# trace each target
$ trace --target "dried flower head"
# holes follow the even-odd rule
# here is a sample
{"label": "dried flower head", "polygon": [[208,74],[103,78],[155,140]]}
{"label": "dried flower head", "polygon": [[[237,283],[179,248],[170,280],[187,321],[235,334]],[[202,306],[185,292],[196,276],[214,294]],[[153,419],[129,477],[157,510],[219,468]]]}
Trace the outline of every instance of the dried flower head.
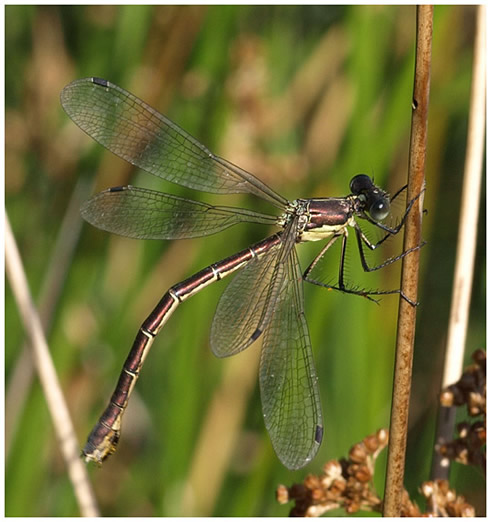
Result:
{"label": "dried flower head", "polygon": [[436,448],[446,459],[465,464],[475,465],[485,470],[486,462],[484,447],[486,439],[486,353],[482,350],[476,350],[473,355],[474,364],[465,370],[459,381],[443,390],[440,396],[440,403],[446,407],[466,405],[469,415],[474,418],[482,414],[483,418],[476,420],[472,423],[464,422],[457,426],[458,437],[452,441],[442,444],[438,444]]}
{"label": "dried flower head", "polygon": [[344,508],[347,513],[355,513],[360,510],[381,512],[382,503],[374,488],[373,481],[373,476],[376,459],[382,449],[386,447],[388,440],[387,430],[381,429],[377,433],[366,438],[361,442],[354,445],[349,452],[347,459],[331,460],[324,465],[322,474],[318,476],[308,474],[302,485],[294,485],[289,488],[280,485],[277,491],[278,502],[285,503],[293,500],[295,504],[290,513],[291,516],[319,516],[328,511],[338,508]]}
{"label": "dried flower head", "polygon": [[[276,493],[278,502],[282,505],[294,500],[295,504],[290,512],[290,516],[320,516],[331,510],[342,508],[351,515],[361,510],[382,513],[382,499],[376,492],[373,482],[376,458],[388,444],[388,431],[382,428],[375,434],[367,437],[361,442],[354,445],[348,453],[348,458],[328,461],[323,467],[323,472],[319,475],[308,474],[302,484],[295,484],[290,487],[279,485]],[[412,502],[406,490],[403,490],[401,516],[408,517],[435,516],[474,516],[475,509],[451,489],[446,481],[425,482],[420,488],[427,503],[427,511],[422,513],[416,502]],[[468,429],[462,425],[463,430]]]}
{"label": "dried flower head", "polygon": [[444,480],[437,480],[423,483],[420,489],[421,492],[426,499],[427,509],[426,513],[431,516],[442,517],[475,517],[475,508],[466,502],[463,496],[458,496],[454,490],[449,487],[448,481]]}

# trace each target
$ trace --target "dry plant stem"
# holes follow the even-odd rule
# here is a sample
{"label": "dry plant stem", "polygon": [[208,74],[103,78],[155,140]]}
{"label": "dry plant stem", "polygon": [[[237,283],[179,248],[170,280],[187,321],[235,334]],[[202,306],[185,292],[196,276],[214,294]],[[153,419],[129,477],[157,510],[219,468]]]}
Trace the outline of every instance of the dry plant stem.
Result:
{"label": "dry plant stem", "polygon": [[[485,123],[486,58],[485,49],[485,5],[476,6],[476,33],[474,49],[473,75],[472,79],[467,150],[464,172],[462,199],[452,297],[442,382],[442,389],[458,381],[462,373],[472,285],[478,225],[478,216],[484,147]],[[455,416],[455,408],[445,408],[440,405],[435,441],[440,444],[452,440]],[[432,478],[448,478],[449,472],[448,461],[435,452],[431,474]]]}
{"label": "dry plant stem", "polygon": [[83,516],[99,516],[94,495],[90,486],[86,469],[82,461],[79,457],[79,448],[73,427],[44,335],[40,319],[31,297],[20,257],[7,215],[5,215],[5,254],[7,275],[21,316],[32,346],[34,362],[39,376],[50,414],[52,418],[62,454],[67,466],[70,479],[79,505],[80,511]]}
{"label": "dry plant stem", "polygon": [[[82,220],[80,216],[80,206],[91,191],[91,186],[81,177],[73,192],[65,214],[43,283],[38,304],[39,313],[44,332],[49,332],[54,311],[58,302],[74,251],[78,242],[82,225]],[[29,343],[25,343],[19,353],[6,390],[5,399],[5,458],[8,459],[11,443],[15,436],[31,385],[34,371],[30,347]]]}
{"label": "dry plant stem", "polygon": [[[384,500],[384,516],[396,517],[400,515],[402,495],[411,379],[416,315],[416,308],[401,298],[399,309],[396,354],[391,414],[386,482]],[[417,6],[416,57],[412,120],[409,161],[408,188],[408,201],[420,194],[424,187],[424,176],[427,135],[427,121],[429,102],[431,47],[433,20],[433,6]],[[417,302],[417,284],[420,249],[403,258],[401,281],[401,291],[413,301]],[[421,231],[423,198],[421,195],[418,205],[414,205],[410,212],[406,223],[404,241],[404,250],[412,249],[421,244]]]}

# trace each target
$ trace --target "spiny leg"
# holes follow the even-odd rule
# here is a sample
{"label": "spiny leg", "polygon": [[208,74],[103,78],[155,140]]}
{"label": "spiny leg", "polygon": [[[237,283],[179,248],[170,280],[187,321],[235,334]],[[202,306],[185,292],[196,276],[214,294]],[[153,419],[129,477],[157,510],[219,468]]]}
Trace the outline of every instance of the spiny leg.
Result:
{"label": "spiny leg", "polygon": [[310,281],[308,276],[323,257],[327,250],[342,236],[339,234],[335,234],[329,241],[321,250],[310,264],[308,268],[304,271],[303,278],[306,281]]}
{"label": "spiny leg", "polygon": [[[303,275],[303,279],[307,282],[330,289],[337,290],[344,293],[362,296],[374,302],[379,302],[371,296],[398,294],[414,307],[417,303],[408,298],[400,289],[388,290],[371,290],[352,288],[347,287],[345,281],[345,258],[348,232],[346,228],[343,232],[338,278],[338,285],[331,285],[309,278],[310,274],[326,252],[341,235],[337,235],[332,238],[311,263]],[[374,267],[368,265],[363,247],[363,242],[372,250],[376,249],[381,242],[373,244],[369,240],[365,235],[359,226],[355,224],[355,230],[362,268],[366,272],[372,272],[385,267],[401,259],[410,253],[424,246],[425,242],[398,255],[388,259],[382,263]],[[387,237],[392,234],[388,234]]]}
{"label": "spiny leg", "polygon": [[[399,260],[424,246],[425,242],[418,245],[403,252],[397,256],[392,257],[386,260],[382,263],[373,267],[368,265],[363,247],[363,243],[367,245],[372,251],[379,246],[371,243],[357,224],[355,224],[355,231],[360,258],[363,269],[366,272],[372,272],[385,267]],[[371,292],[370,295],[398,294],[410,304],[417,307],[417,303],[408,298],[400,289],[396,290]]]}
{"label": "spiny leg", "polygon": [[[376,248],[386,241],[388,238],[398,234],[404,225],[408,216],[409,212],[414,204],[421,196],[424,192],[424,188],[422,191],[409,202],[399,224],[395,227],[390,227],[371,218],[370,215],[366,214],[362,217],[378,228],[388,233],[373,245],[371,243],[370,247],[372,250]],[[407,186],[403,186],[391,199],[391,202],[395,200],[397,197]]]}
{"label": "spiny leg", "polygon": [[[348,232],[345,228],[342,234],[335,235],[331,239],[323,248],[305,271],[302,278],[307,282],[329,289],[336,290],[344,293],[362,296],[374,302],[379,302],[371,297],[370,296],[371,294],[378,295],[383,292],[374,292],[358,290],[355,288],[350,288],[346,286],[344,279],[344,272],[346,248]],[[309,277],[310,274],[322,258],[327,251],[342,235],[342,241],[338,277],[338,284],[334,285],[323,283]],[[396,292],[389,291],[386,293],[394,293]]]}

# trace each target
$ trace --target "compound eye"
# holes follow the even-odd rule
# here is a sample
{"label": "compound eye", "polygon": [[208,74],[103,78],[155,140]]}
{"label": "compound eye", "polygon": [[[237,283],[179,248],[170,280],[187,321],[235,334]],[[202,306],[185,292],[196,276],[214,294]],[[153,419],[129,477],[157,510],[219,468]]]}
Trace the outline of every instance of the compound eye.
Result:
{"label": "compound eye", "polygon": [[381,221],[387,217],[389,213],[390,209],[390,205],[386,198],[379,198],[374,201],[370,207],[369,211],[370,217],[376,221]]}
{"label": "compound eye", "polygon": [[350,183],[350,189],[352,194],[358,195],[365,191],[373,188],[373,183],[369,176],[364,174],[360,174],[353,177]]}

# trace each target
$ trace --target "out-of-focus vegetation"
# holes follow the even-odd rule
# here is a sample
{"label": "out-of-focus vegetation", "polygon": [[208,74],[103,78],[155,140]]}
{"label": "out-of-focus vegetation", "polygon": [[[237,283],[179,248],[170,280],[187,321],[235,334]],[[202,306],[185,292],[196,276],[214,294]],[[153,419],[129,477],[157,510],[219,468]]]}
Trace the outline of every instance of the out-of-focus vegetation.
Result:
{"label": "out-of-focus vegetation", "polygon": [[[7,6],[5,13],[6,47],[5,54],[6,206],[33,291],[45,313],[52,308],[47,336],[81,445],[104,407],[140,324],[170,285],[266,236],[270,231],[257,226],[241,226],[207,238],[177,242],[135,241],[106,234],[67,216],[68,205],[106,187],[130,183],[195,198],[203,197],[135,170],[88,139],[63,113],[58,96],[64,85],[79,77],[100,76],[120,85],[163,112],[220,155],[249,170],[287,198],[346,195],[352,175],[365,171],[392,192],[403,185],[407,169],[414,59],[415,8],[410,6],[247,6],[92,6]],[[288,509],[275,503],[276,485],[301,481],[307,471],[318,472],[326,460],[344,455],[352,444],[382,426],[388,426],[397,304],[396,297],[386,296],[378,306],[359,298],[310,287],[305,290],[306,309],[319,377],[326,433],[317,458],[306,469],[293,473],[282,467],[273,452],[262,419],[257,382],[258,345],[228,360],[215,360],[209,349],[208,334],[217,300],[227,281],[211,286],[181,306],[154,343],[126,416],[119,451],[100,468],[93,466],[91,475],[104,516],[228,515],[233,517],[286,515]],[[467,126],[475,13],[473,6],[436,6],[435,14],[424,233],[428,245],[423,249],[406,480],[405,484],[414,498],[418,484],[428,478],[452,283]],[[21,357],[24,335],[8,285],[5,316],[7,428],[6,433],[6,514],[13,516],[73,516],[79,514],[38,382],[30,378],[28,357]],[[481,223],[468,340],[469,353],[484,344],[485,334],[485,232]],[[483,513],[484,495],[483,476],[455,464],[451,484]],[[204,195],[206,201],[241,205],[266,211],[267,205],[250,197]],[[371,275],[371,288],[397,288],[397,270]],[[298,250],[304,269],[320,246],[300,245]],[[349,268],[355,270],[359,262],[355,251],[349,257]],[[53,278],[48,290],[42,285],[51,266]],[[65,218],[69,233],[56,244]],[[74,255],[65,255],[74,241]],[[383,475],[376,485],[383,491]]]}

